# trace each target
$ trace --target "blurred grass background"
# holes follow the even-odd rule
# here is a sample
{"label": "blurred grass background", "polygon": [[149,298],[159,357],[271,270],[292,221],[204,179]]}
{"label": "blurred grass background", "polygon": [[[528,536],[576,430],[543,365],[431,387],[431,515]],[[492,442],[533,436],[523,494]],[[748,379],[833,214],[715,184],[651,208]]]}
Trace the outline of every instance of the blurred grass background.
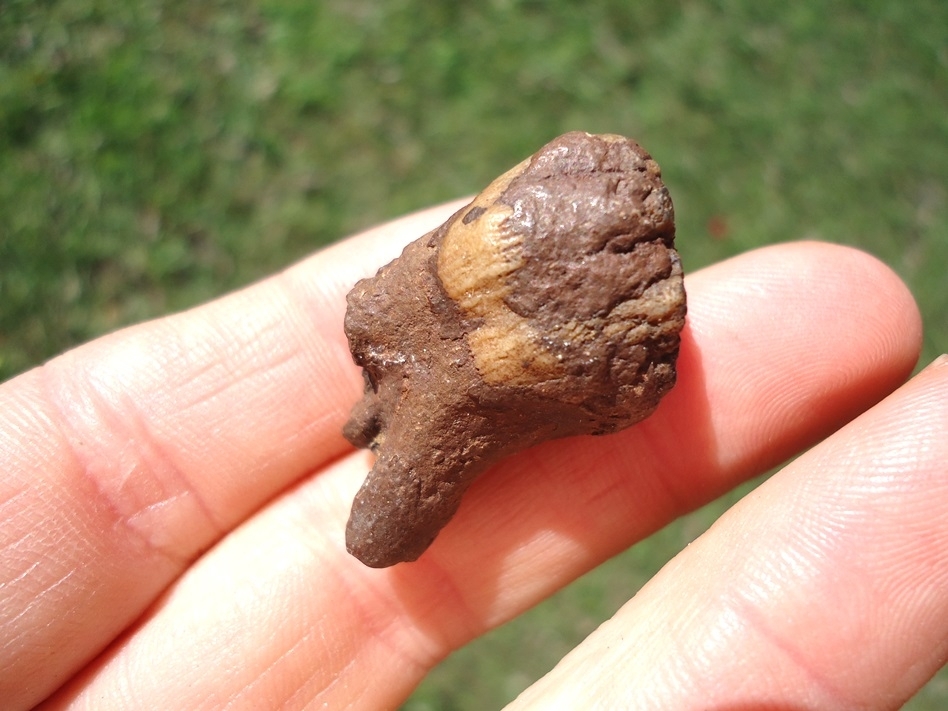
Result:
{"label": "blurred grass background", "polygon": [[[0,381],[102,332],[201,302],[272,272],[344,235],[414,209],[473,192],[554,136],[569,129],[624,133],[640,140],[659,162],[676,204],[682,260],[690,270],[759,245],[807,237],[858,245],[885,260],[907,281],[921,306],[926,324],[923,364],[948,349],[948,8],[944,0],[763,3],[747,0],[643,2],[494,0],[477,6],[442,0],[258,0],[249,3],[140,0],[4,0],[0,5]],[[405,710],[496,708],[515,696],[634,593],[643,582],[735,500],[740,492],[674,524],[590,574],[530,613],[454,655],[406,702]],[[948,675],[942,673],[907,707],[916,710],[948,708]]]}

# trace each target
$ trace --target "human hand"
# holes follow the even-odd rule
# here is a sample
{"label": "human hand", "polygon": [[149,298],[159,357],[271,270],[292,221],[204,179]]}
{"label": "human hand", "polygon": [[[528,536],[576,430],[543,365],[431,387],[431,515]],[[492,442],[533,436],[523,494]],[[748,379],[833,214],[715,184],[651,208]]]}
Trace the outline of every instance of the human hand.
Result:
{"label": "human hand", "polygon": [[26,708],[47,699],[44,708],[387,708],[397,706],[430,668],[451,651],[521,612],[592,567],[675,518],[835,432],[756,490],[671,563],[611,620],[512,705],[516,708],[615,708],[736,709],[892,708],[911,695],[947,659],[948,639],[948,361],[941,359],[879,404],[911,371],[919,350],[920,324],[915,304],[899,280],[878,261],[849,248],[811,243],[782,245],[753,252],[688,276],[689,312],[679,363],[679,383],[652,418],[614,436],[553,441],[513,457],[476,481],[453,522],[418,563],[369,570],[345,552],[343,533],[351,499],[370,465],[369,454],[351,450],[339,431],[362,386],[341,331],[345,291],[457,208],[459,203],[415,215],[323,251],[278,276],[203,307],[104,337],[0,387],[0,697],[8,709]]}

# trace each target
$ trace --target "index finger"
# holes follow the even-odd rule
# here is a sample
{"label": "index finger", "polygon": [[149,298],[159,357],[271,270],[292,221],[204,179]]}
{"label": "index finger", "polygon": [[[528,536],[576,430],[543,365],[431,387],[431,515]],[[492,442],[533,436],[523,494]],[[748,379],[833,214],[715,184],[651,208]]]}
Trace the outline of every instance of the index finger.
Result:
{"label": "index finger", "polygon": [[838,246],[803,243],[758,250],[688,276],[690,317],[682,341],[680,382],[651,418],[607,438],[563,438],[506,459],[475,482],[456,516],[417,563],[378,570],[367,568],[346,553],[341,536],[351,499],[367,470],[369,454],[351,453],[275,500],[208,552],[115,644],[51,699],[49,708],[86,704],[196,707],[209,702],[259,706],[394,708],[429,667],[458,646],[529,607],[577,575],[679,515],[807,445],[879,399],[907,375],[919,348],[919,322],[911,297],[891,271],[863,253]]}

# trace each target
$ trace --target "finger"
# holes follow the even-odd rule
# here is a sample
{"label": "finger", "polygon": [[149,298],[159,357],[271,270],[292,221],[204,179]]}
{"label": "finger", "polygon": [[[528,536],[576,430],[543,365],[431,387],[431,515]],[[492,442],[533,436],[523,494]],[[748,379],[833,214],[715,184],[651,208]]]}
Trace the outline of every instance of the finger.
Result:
{"label": "finger", "polygon": [[402,244],[443,220],[458,204],[415,215],[326,250],[282,274],[206,306],[120,332],[77,349],[0,387],[0,591],[0,697],[10,704],[40,699],[98,651],[145,609],[192,558],[288,484],[350,449],[339,433],[348,409],[361,390],[361,378],[351,361],[342,328],[345,290],[396,253]]}
{"label": "finger", "polygon": [[[378,571],[366,568],[345,553],[342,534],[350,500],[370,463],[366,454],[352,454],[260,513],[199,562],[145,621],[55,700],[122,700],[122,681],[134,670],[149,667],[149,678],[136,679],[135,694],[180,706],[199,705],[211,697],[239,704],[383,708],[397,704],[429,667],[451,650],[513,616],[621,548],[818,437],[891,391],[910,371],[919,347],[918,314],[905,288],[887,268],[861,252],[827,245],[801,244],[757,251],[688,278],[690,328],[683,343],[680,384],[650,420],[614,436],[554,441],[501,464],[474,485],[456,518],[419,562]],[[196,666],[173,642],[186,637],[201,660],[214,648],[214,662]]]}
{"label": "finger", "polygon": [[641,708],[710,709],[781,708],[887,709],[900,708],[948,659],[948,359],[944,356],[897,393],[785,469],[753,493],[671,563],[631,601],[541,681],[522,695],[511,708],[579,708],[571,702],[595,698],[601,708]]}

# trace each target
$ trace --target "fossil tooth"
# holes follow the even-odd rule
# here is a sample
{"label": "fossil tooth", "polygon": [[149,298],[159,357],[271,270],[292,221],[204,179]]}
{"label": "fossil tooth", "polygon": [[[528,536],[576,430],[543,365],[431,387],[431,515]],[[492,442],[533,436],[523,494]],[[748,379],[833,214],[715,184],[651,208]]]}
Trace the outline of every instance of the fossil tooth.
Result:
{"label": "fossil tooth", "polygon": [[675,383],[675,364],[686,307],[680,260],[674,248],[675,225],[672,203],[656,162],[635,142],[620,136],[571,132],[556,139],[500,177],[439,228],[408,245],[400,257],[356,285],[349,294],[345,328],[355,362],[364,369],[365,391],[343,432],[353,445],[372,448],[378,457],[354,501],[346,532],[347,550],[372,568],[417,559],[457,510],[463,493],[477,476],[501,458],[548,439],[573,435],[611,433],[646,418]]}

